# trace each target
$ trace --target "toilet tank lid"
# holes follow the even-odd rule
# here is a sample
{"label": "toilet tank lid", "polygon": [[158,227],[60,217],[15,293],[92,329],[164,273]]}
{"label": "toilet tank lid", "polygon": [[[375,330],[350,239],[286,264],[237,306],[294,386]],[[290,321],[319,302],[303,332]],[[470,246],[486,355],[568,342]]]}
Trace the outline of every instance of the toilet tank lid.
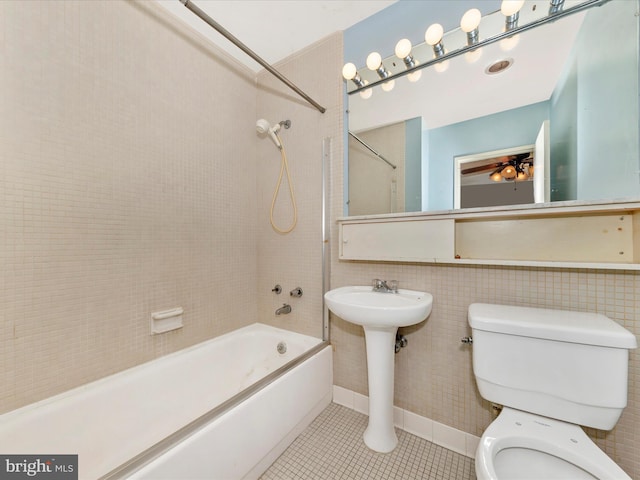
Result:
{"label": "toilet tank lid", "polygon": [[604,315],[592,313],[513,306],[476,303],[469,305],[468,316],[469,325],[474,329],[499,333],[568,342],[619,348],[633,349],[637,347],[636,337],[622,326]]}

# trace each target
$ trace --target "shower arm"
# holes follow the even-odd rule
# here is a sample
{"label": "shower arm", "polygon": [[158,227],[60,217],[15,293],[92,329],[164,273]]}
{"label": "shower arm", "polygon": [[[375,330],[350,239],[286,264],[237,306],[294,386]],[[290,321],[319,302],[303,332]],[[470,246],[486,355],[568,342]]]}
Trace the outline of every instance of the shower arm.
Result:
{"label": "shower arm", "polygon": [[216,30],[259,64],[303,98],[323,114],[327,110],[316,102],[283,75],[244,44],[232,34],[210,17],[203,11],[189,0],[179,0],[183,5]]}

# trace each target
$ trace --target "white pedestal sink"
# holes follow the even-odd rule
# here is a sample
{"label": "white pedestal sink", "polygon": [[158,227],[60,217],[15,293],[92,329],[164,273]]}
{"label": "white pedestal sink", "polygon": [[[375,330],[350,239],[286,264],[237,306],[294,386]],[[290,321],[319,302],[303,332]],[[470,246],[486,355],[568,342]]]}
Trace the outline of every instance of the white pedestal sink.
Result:
{"label": "white pedestal sink", "polygon": [[331,311],[346,321],[363,326],[365,334],[369,391],[369,423],[363,437],[366,445],[374,451],[385,453],[393,451],[398,442],[393,423],[394,371],[394,354],[395,338],[398,327],[413,325],[424,321],[431,312],[433,298],[429,293],[400,289],[398,293],[374,292],[371,286],[352,286],[334,289],[325,294],[325,301]]}

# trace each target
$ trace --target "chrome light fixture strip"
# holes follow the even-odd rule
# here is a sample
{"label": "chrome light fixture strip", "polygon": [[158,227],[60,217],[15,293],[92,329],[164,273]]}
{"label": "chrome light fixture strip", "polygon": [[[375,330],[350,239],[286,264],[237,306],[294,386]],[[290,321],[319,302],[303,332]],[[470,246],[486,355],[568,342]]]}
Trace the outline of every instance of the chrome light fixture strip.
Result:
{"label": "chrome light fixture strip", "polygon": [[[588,0],[577,5],[570,7],[531,21],[525,24],[487,38],[470,45],[465,45],[442,55],[422,62],[410,68],[406,68],[391,74],[383,79],[372,79],[365,85],[357,86],[351,82],[347,82],[347,93],[351,95],[356,93],[365,91],[374,87],[425,68],[478,49],[486,45],[492,44],[513,36],[535,28],[544,24],[556,21],[561,18],[586,10],[593,7],[600,7],[611,0]],[[382,63],[386,65],[390,64],[398,58],[394,55],[383,59]],[[366,71],[366,67],[358,69],[358,74]],[[460,30],[456,29],[445,33],[445,39],[447,34]],[[500,14],[500,10],[491,14]],[[415,46],[417,48],[425,44]],[[464,37],[466,40],[466,33]]]}

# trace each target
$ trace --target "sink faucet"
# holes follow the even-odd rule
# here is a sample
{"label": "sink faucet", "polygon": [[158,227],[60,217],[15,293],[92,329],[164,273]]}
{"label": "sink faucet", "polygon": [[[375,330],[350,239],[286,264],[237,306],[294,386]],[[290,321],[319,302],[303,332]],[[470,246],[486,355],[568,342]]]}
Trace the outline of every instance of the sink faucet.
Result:
{"label": "sink faucet", "polygon": [[394,293],[398,293],[398,281],[394,280],[389,281],[389,286],[385,280],[375,279],[373,281],[373,291],[375,292]]}
{"label": "sink faucet", "polygon": [[283,304],[283,306],[277,309],[275,313],[277,315],[287,314],[291,313],[291,306],[287,304]]}

